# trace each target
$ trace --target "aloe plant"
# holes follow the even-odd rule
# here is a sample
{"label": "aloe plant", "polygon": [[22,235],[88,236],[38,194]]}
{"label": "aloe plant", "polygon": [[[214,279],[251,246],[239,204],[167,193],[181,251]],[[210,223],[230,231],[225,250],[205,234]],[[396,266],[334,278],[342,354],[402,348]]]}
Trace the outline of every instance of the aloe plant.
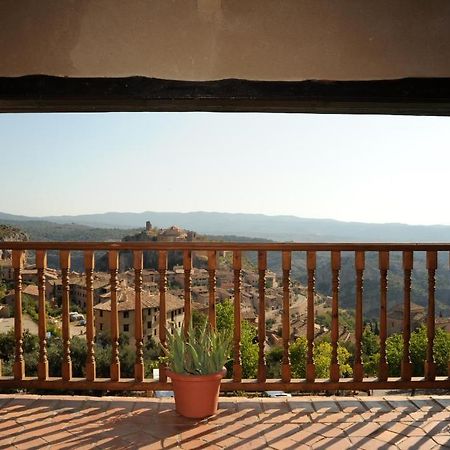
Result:
{"label": "aloe plant", "polygon": [[164,358],[173,372],[197,375],[203,375],[212,374],[220,371],[229,359],[231,348],[231,338],[224,333],[213,330],[206,322],[200,330],[194,330],[191,325],[186,336],[183,328],[174,330],[173,334],[167,332],[167,348],[163,347],[166,357]]}

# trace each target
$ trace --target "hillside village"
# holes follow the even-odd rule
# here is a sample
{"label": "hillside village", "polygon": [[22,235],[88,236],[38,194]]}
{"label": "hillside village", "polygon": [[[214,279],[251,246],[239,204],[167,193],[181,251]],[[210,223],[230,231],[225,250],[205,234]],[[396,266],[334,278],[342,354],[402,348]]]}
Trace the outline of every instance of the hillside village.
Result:
{"label": "hillside village", "polygon": [[[266,294],[266,320],[267,342],[268,346],[279,344],[281,336],[281,325],[283,289],[280,275],[267,269],[265,278]],[[145,337],[158,341],[159,313],[159,273],[156,269],[145,268],[142,273],[142,299]],[[175,327],[180,327],[184,319],[184,267],[178,263],[166,270],[167,283],[166,306],[167,315],[166,320]],[[134,270],[128,267],[118,275],[119,328],[121,332],[134,341]],[[95,326],[97,333],[109,333],[110,327],[111,302],[110,275],[104,271],[95,271],[93,275],[93,287]],[[241,317],[254,325],[258,325],[259,301],[258,285],[259,281],[258,272],[249,261],[245,260],[242,272],[241,295]],[[191,298],[194,311],[206,312],[208,307],[209,291],[208,292],[209,275],[202,252],[196,252],[193,258],[194,264],[191,273]],[[291,283],[290,296],[291,339],[306,334],[306,287],[295,281]],[[216,298],[218,302],[233,298],[234,282],[231,252],[219,252],[218,257],[218,265],[215,273],[216,281]],[[174,226],[164,229],[154,229],[148,221],[145,230],[137,235],[124,238],[124,240],[152,240],[166,242],[192,241],[197,239],[197,233]],[[71,271],[69,275],[69,282],[71,309],[80,313],[82,331],[86,309],[86,274]],[[61,305],[63,288],[60,269],[47,268],[45,272],[46,287],[45,294],[48,301],[57,307]],[[23,269],[22,278],[24,284],[23,293],[37,303],[38,295],[36,267],[31,262]],[[2,280],[12,287],[13,276],[10,255],[5,252],[0,258],[0,274]],[[330,298],[316,294],[315,299],[316,318],[330,312]],[[6,294],[0,308],[0,316],[8,317],[14,300],[14,292],[12,288]],[[323,322],[315,324],[316,336],[323,335],[330,331]],[[351,338],[351,331],[348,326],[342,326],[340,331],[341,339],[347,340]]]}
{"label": "hillside village", "polygon": [[[266,342],[268,346],[280,345],[281,335],[283,287],[280,274],[267,269],[265,279],[266,323]],[[120,333],[128,336],[130,342],[134,342],[134,312],[135,306],[134,287],[135,273],[126,261],[127,253],[120,256],[123,269],[118,276],[118,304]],[[152,268],[145,268],[142,272],[142,293],[144,338],[158,341],[159,319],[159,272]],[[167,284],[166,305],[166,322],[179,329],[184,319],[184,269],[182,265],[173,263],[166,272]],[[93,275],[94,321],[96,334],[109,334],[111,319],[111,302],[110,275],[105,271],[95,271]],[[259,311],[258,270],[245,258],[242,271],[241,294],[241,316],[245,320],[257,326]],[[209,273],[206,268],[206,256],[200,252],[194,252],[194,266],[191,271],[191,297],[193,310],[207,313],[209,296]],[[306,335],[307,299],[306,287],[295,280],[290,283],[290,309],[291,339]],[[78,328],[72,327],[76,334],[84,335],[86,304],[86,275],[72,270],[69,274],[69,285],[72,319],[78,318]],[[136,235],[124,237],[125,241],[137,241],[148,240],[164,242],[174,242],[193,241],[199,239],[197,233],[174,226],[164,229],[154,228],[148,220],[145,229]],[[219,252],[216,274],[216,302],[234,298],[234,277],[231,252]],[[13,277],[10,254],[4,252],[0,257],[0,276],[2,281],[12,288],[0,300],[0,317],[9,317],[14,302]],[[315,337],[325,337],[330,333],[331,297],[315,294]],[[45,272],[46,287],[45,291],[46,299],[56,308],[61,305],[63,287],[60,269],[47,268]],[[22,272],[23,294],[38,303],[37,271],[31,259]],[[339,339],[343,342],[353,339],[352,313],[340,308]],[[388,315],[388,335],[402,330],[402,308],[397,305],[390,309]],[[418,326],[425,321],[425,309],[421,306],[412,304],[412,326]],[[441,317],[436,320],[438,325],[450,330],[450,320]],[[53,319],[56,326],[60,327],[60,319]]]}

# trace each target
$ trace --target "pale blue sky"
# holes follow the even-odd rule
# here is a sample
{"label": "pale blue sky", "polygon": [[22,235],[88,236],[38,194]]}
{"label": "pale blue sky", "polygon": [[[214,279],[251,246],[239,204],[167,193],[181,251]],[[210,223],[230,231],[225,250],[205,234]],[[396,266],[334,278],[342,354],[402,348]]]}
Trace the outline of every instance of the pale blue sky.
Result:
{"label": "pale blue sky", "polygon": [[415,224],[450,224],[450,210],[448,203],[450,172],[450,118],[427,117],[258,114],[168,113],[111,113],[107,114],[34,114],[0,115],[0,155],[1,173],[0,211],[34,216],[119,211],[208,211],[280,214],[370,222],[399,222]]}

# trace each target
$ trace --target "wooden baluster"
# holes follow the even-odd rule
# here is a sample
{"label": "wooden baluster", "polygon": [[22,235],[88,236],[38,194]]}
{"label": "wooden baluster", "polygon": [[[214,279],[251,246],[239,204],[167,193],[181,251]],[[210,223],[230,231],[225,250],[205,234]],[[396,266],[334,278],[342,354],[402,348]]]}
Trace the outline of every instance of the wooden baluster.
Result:
{"label": "wooden baluster", "polygon": [[191,284],[192,280],[191,276],[192,264],[192,254],[191,250],[185,250],[183,256],[184,280],[184,331],[186,336],[189,330],[192,313],[191,292]]}
{"label": "wooden baluster", "polygon": [[291,376],[290,355],[289,351],[290,329],[290,281],[291,259],[291,251],[282,251],[282,268],[283,290],[283,304],[282,327],[283,351],[281,370],[282,381],[286,383],[290,382]]}
{"label": "wooden baluster", "polygon": [[379,251],[379,258],[380,282],[380,360],[378,378],[381,381],[386,381],[388,377],[388,366],[386,356],[387,323],[387,295],[388,281],[389,259],[389,251]]}
{"label": "wooden baluster", "polygon": [[266,251],[258,251],[258,264],[259,278],[258,282],[259,298],[258,332],[258,343],[259,347],[258,362],[258,373],[257,378],[258,382],[265,382],[267,377],[267,368],[265,354],[266,325],[265,320],[265,287],[266,281],[267,259],[267,255]]}
{"label": "wooden baluster", "polygon": [[427,329],[427,349],[425,367],[425,378],[431,381],[435,379],[436,375],[436,365],[433,352],[435,333],[435,275],[437,267],[437,251],[428,251],[426,256],[428,275],[428,306]]}
{"label": "wooden baluster", "polygon": [[316,251],[307,251],[306,257],[307,259],[307,349],[306,372],[306,380],[312,383],[315,379],[316,375],[314,360],[314,307],[315,287]]}
{"label": "wooden baluster", "polygon": [[331,381],[338,381],[340,377],[340,368],[338,358],[339,323],[339,277],[341,265],[341,253],[338,251],[331,251],[331,258],[332,282],[332,309],[331,314],[332,318],[331,327],[331,338],[332,350],[330,370],[330,377]]}
{"label": "wooden baluster", "polygon": [[144,345],[143,326],[142,297],[141,299],[142,289],[143,251],[138,250],[133,252],[135,278],[135,338],[136,356],[134,370],[135,380],[139,382],[143,381],[144,377],[144,354],[143,349]]}
{"label": "wooden baluster", "polygon": [[94,309],[93,275],[95,264],[94,251],[86,251],[84,254],[85,271],[86,279],[86,335],[87,345],[86,368],[86,379],[89,381],[94,381],[96,377],[95,343]]}
{"label": "wooden baluster", "polygon": [[[166,347],[166,302],[167,280],[166,276],[167,266],[167,251],[160,250],[158,256],[159,287],[160,304],[159,309],[159,338],[161,346]],[[167,382],[166,368],[165,363],[159,363],[159,378],[161,382]]]}
{"label": "wooden baluster", "polygon": [[38,380],[48,380],[48,367],[47,348],[46,335],[47,331],[46,322],[46,309],[45,286],[45,271],[47,263],[47,255],[45,250],[38,250],[36,253],[36,262],[38,281],[38,300],[39,322],[38,334],[39,336],[39,351],[38,374]]}
{"label": "wooden baluster", "polygon": [[413,266],[413,251],[403,251],[403,258],[404,282],[404,303],[403,314],[404,318],[403,325],[403,356],[401,366],[401,378],[405,381],[411,380],[412,372],[412,366],[410,358],[410,336],[411,332],[410,313],[411,291],[411,277]]}
{"label": "wooden baluster", "polygon": [[15,331],[15,359],[13,368],[14,380],[23,380],[25,376],[25,366],[23,354],[23,340],[22,317],[22,272],[25,254],[23,250],[12,250],[12,264],[14,272],[15,304],[14,329]]}
{"label": "wooden baluster", "polygon": [[212,329],[216,329],[216,274],[217,258],[216,251],[208,251],[208,268],[209,278],[208,282],[209,292],[209,321]]}
{"label": "wooden baluster", "polygon": [[112,348],[110,372],[111,381],[119,381],[120,377],[119,338],[119,329],[118,306],[118,290],[119,286],[118,277],[118,271],[119,263],[118,252],[115,250],[111,250],[108,255],[110,276],[111,298],[111,336]]}
{"label": "wooden baluster", "polygon": [[354,381],[362,381],[364,373],[362,361],[361,346],[363,330],[363,273],[365,265],[365,253],[362,251],[356,251],[355,254],[356,287],[356,297],[355,320],[355,347],[354,372],[353,377]]}
{"label": "wooden baluster", "polygon": [[234,282],[234,328],[233,343],[234,341],[233,350],[233,381],[238,382],[242,381],[241,351],[241,279],[242,259],[242,255],[240,251],[233,251],[233,258]]}
{"label": "wooden baluster", "polygon": [[60,250],[60,262],[62,282],[62,336],[63,350],[62,373],[62,377],[63,381],[70,381],[72,377],[72,366],[70,346],[71,339],[69,322],[70,300],[70,287],[69,280],[70,258],[70,251],[64,250]]}

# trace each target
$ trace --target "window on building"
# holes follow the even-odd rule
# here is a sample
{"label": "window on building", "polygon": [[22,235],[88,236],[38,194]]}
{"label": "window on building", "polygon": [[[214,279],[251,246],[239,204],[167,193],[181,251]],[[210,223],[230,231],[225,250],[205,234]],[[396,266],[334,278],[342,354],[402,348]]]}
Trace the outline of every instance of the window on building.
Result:
{"label": "window on building", "polygon": [[150,329],[151,327],[152,322],[150,321],[148,322],[147,323],[147,328]]}
{"label": "window on building", "polygon": [[128,332],[129,330],[129,324],[124,324],[123,329],[124,332]]}
{"label": "window on building", "polygon": [[129,318],[129,311],[126,311],[123,313],[124,317],[125,318]]}
{"label": "window on building", "polygon": [[157,330],[155,328],[154,332],[154,336],[158,335],[157,334]]}
{"label": "window on building", "polygon": [[99,327],[100,331],[103,331],[103,324],[101,323],[100,322]]}
{"label": "window on building", "polygon": [[101,317],[103,317],[103,310],[100,310],[99,315]]}

